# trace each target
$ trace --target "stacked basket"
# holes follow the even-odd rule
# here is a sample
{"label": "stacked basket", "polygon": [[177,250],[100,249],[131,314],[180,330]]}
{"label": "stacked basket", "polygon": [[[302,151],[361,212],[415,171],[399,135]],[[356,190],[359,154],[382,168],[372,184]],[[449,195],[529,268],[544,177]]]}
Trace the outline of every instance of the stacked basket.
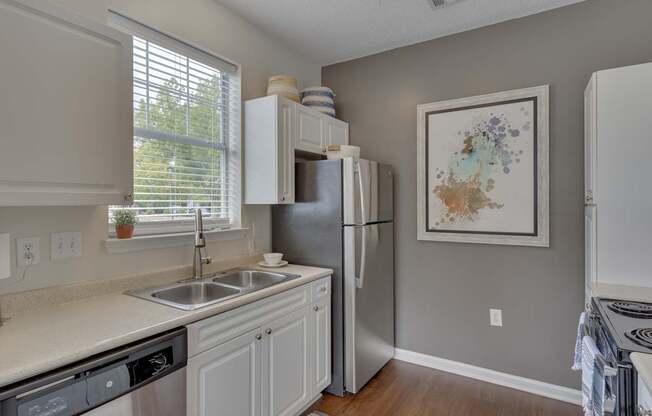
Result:
{"label": "stacked basket", "polygon": [[267,91],[267,95],[275,95],[282,96],[296,102],[299,102],[299,94],[297,86],[297,82],[296,78],[286,75],[278,75],[269,78],[268,83]]}
{"label": "stacked basket", "polygon": [[328,87],[319,86],[317,87],[309,87],[304,89],[301,93],[301,104],[331,116],[334,118],[336,114],[334,100],[334,92]]}

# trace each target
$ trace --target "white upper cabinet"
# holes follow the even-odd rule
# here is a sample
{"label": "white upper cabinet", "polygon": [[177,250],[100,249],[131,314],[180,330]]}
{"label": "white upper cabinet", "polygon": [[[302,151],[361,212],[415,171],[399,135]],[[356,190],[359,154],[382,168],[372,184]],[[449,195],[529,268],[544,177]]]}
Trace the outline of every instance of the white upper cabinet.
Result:
{"label": "white upper cabinet", "polygon": [[296,150],[324,155],[328,144],[349,144],[349,124],[279,96],[266,96],[245,102],[244,120],[245,184],[245,204],[292,204],[295,200],[294,166]]}
{"label": "white upper cabinet", "polygon": [[649,214],[652,207],[652,197],[648,191],[650,163],[652,120],[649,113],[652,106],[652,63],[599,71],[593,75],[585,93],[585,213],[587,290],[594,283],[600,283],[633,286],[652,287],[649,272],[652,267],[650,248],[652,244],[652,222]]}
{"label": "white upper cabinet", "polygon": [[326,146],[335,144],[348,145],[349,143],[349,124],[337,119],[329,117],[330,120],[326,120]]}
{"label": "white upper cabinet", "polygon": [[325,117],[329,117],[317,111],[301,105],[296,105],[297,111],[295,149],[315,153],[324,153],[326,145],[325,130]]}
{"label": "white upper cabinet", "polygon": [[41,0],[0,0],[0,96],[0,206],[41,205],[87,205],[120,204],[131,198],[133,186],[132,71],[132,38],[103,25],[68,12]]}
{"label": "white upper cabinet", "polygon": [[279,204],[294,203],[294,156],[293,133],[295,126],[295,108],[294,103],[284,98],[276,96],[270,96],[245,102],[245,204]]}

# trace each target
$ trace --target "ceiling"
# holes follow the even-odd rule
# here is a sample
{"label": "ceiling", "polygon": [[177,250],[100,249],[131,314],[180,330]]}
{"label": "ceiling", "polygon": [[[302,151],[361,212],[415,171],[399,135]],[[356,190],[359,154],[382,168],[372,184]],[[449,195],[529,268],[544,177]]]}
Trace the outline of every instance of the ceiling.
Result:
{"label": "ceiling", "polygon": [[247,20],[301,53],[313,62],[324,65],[340,62],[500,22],[529,15],[579,2],[584,0],[458,0],[442,8],[434,9],[428,0],[216,0]]}

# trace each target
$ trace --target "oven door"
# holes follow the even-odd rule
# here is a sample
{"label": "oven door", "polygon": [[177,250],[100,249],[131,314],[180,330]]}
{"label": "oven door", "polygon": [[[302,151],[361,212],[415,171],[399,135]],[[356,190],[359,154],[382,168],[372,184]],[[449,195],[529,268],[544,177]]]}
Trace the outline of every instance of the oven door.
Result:
{"label": "oven door", "polygon": [[606,389],[606,393],[609,398],[605,404],[605,412],[610,415],[617,416],[636,416],[636,381],[634,372],[631,365],[626,363],[619,363],[605,328],[598,314],[589,314],[589,334],[594,340],[599,350],[605,358],[609,366],[617,369],[617,376],[605,377]]}

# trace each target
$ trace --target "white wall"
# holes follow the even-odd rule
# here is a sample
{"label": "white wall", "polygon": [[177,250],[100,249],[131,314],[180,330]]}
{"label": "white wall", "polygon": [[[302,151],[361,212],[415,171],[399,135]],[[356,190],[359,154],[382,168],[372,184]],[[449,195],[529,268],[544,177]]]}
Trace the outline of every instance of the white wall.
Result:
{"label": "white wall", "polygon": [[[107,207],[60,207],[50,208],[30,207],[26,208],[0,208],[0,233],[9,232],[12,238],[12,279],[0,280],[0,294],[86,280],[101,279],[188,264],[192,262],[192,247],[186,247],[144,251],[118,255],[108,255],[101,241],[107,237]],[[306,60],[266,34],[223,7],[214,0],[56,0],[61,6],[106,23],[108,8],[110,8],[169,34],[175,36],[242,65],[243,99],[264,95],[268,76],[287,72],[297,77],[302,85],[319,85],[321,81],[321,67]],[[82,231],[83,258],[58,261],[49,261],[49,233],[61,231]],[[255,223],[257,250],[265,250],[270,248],[270,211],[268,206],[250,206],[245,208],[243,221],[245,225]],[[41,263],[30,267],[22,280],[24,269],[15,265],[15,238],[36,236],[41,238]],[[208,252],[215,260],[248,254],[249,240],[209,243]]]}

